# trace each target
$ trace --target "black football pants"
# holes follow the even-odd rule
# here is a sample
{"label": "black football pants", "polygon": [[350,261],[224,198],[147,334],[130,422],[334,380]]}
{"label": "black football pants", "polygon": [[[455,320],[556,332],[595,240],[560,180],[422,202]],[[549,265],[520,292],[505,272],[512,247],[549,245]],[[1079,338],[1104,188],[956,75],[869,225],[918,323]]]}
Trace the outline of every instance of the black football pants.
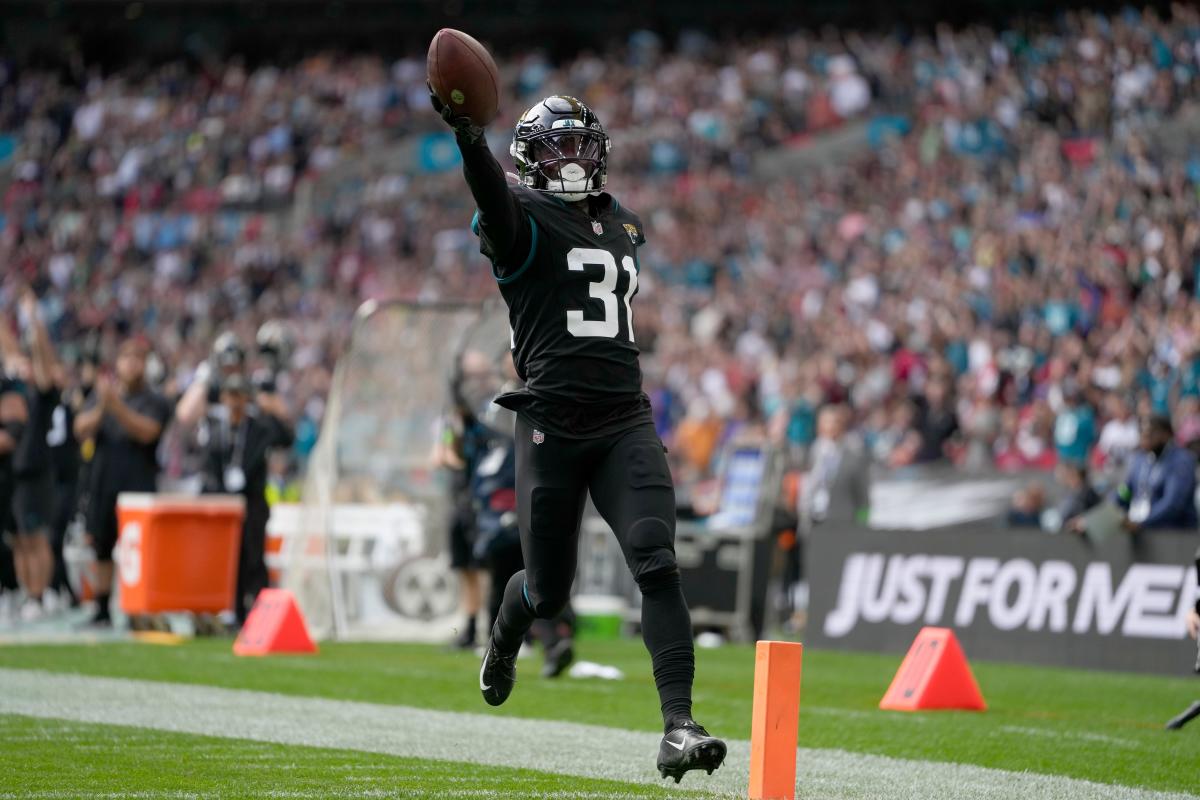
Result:
{"label": "black football pants", "polygon": [[245,622],[260,592],[269,586],[269,575],[265,560],[265,550],[266,530],[269,519],[269,509],[250,506],[247,510],[240,545],[234,604],[234,611],[239,626]]}
{"label": "black football pants", "polygon": [[519,416],[516,426],[516,485],[521,544],[526,568],[509,579],[493,633],[497,648],[514,651],[535,619],[555,618],[567,604],[576,572],[579,530],[587,493],[615,534],[626,561],[642,593],[642,632],[651,657],[665,724],[678,717],[690,717],[694,661],[691,622],[681,587],[674,551],[675,494],[663,446],[650,422],[604,438],[568,439],[541,432]]}

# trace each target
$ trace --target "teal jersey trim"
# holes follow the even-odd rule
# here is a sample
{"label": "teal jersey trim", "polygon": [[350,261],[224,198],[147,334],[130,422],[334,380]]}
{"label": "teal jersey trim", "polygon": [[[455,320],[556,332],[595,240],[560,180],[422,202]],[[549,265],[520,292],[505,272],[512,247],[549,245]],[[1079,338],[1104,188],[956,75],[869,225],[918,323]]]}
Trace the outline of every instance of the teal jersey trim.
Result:
{"label": "teal jersey trim", "polygon": [[531,227],[531,242],[529,252],[524,262],[513,274],[501,277],[496,270],[496,266],[493,261],[493,274],[498,283],[502,285],[510,283],[517,279],[530,267],[533,262],[537,248],[538,240],[538,227],[534,218],[531,216],[528,217]]}
{"label": "teal jersey trim", "polygon": [[[499,284],[507,284],[517,279],[531,265],[535,255],[538,238],[538,230],[536,222],[533,218],[529,217],[531,228],[531,242],[529,254],[522,266],[511,275],[503,277],[498,274],[494,260],[493,262],[493,275]],[[470,229],[476,236],[480,236],[479,225],[479,214],[478,209],[473,215],[470,225]]]}

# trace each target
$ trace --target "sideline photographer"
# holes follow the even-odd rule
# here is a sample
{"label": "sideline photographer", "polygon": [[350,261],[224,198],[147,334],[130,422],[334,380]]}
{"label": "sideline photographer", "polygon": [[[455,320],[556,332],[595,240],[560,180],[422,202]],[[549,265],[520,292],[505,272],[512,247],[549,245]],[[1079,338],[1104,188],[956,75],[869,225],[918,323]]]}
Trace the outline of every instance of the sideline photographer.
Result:
{"label": "sideline photographer", "polygon": [[270,511],[266,496],[269,456],[273,450],[291,445],[294,435],[289,410],[276,388],[291,346],[281,322],[265,322],[256,338],[260,363],[252,381],[247,377],[248,355],[234,334],[226,332],[216,339],[210,358],[197,370],[196,378],[184,393],[177,408],[176,419],[187,425],[195,425],[195,443],[202,456],[202,492],[243,495],[246,503],[233,608],[238,627],[242,626],[259,592],[269,584],[265,558],[265,540]]}
{"label": "sideline photographer", "polygon": [[[179,399],[175,415],[178,422],[189,427],[200,423],[209,407],[218,403],[224,381],[233,376],[247,376],[250,364],[247,350],[233,331],[225,331],[215,339],[209,358],[197,367],[192,381]],[[278,399],[277,384],[280,377],[285,371],[292,351],[292,341],[283,323],[277,320],[269,320],[257,330],[256,341],[258,364],[251,377],[256,393],[270,395]],[[268,405],[274,405],[273,401],[268,397]],[[280,399],[279,408],[284,408]]]}
{"label": "sideline photographer", "polygon": [[250,385],[242,375],[234,374],[225,378],[218,392],[218,404],[210,408],[197,436],[204,451],[203,487],[205,493],[241,494],[246,502],[239,557],[234,609],[238,627],[242,625],[259,592],[268,586],[268,574],[265,562],[265,540],[270,511],[266,496],[268,457],[273,449],[291,445],[293,432],[280,398],[271,392],[256,392],[252,402]]}
{"label": "sideline photographer", "polygon": [[218,403],[222,381],[229,376],[244,374],[246,366],[246,351],[233,331],[225,331],[215,339],[209,358],[197,367],[192,381],[179,400],[175,414],[177,421],[186,426],[196,425],[202,420],[209,406]]}

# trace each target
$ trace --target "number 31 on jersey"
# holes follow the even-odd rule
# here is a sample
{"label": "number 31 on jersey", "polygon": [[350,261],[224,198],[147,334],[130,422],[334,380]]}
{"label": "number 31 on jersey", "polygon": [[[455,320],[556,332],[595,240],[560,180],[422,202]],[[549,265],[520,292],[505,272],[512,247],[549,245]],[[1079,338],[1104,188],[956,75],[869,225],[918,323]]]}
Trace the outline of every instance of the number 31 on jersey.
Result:
{"label": "number 31 on jersey", "polygon": [[[603,277],[589,283],[589,293],[591,298],[599,300],[603,303],[603,318],[596,320],[585,319],[583,309],[572,309],[567,311],[567,326],[569,333],[576,337],[591,337],[616,338],[619,333],[619,313],[616,291],[619,273],[613,254],[606,250],[595,248],[574,248],[567,253],[567,268],[573,272],[582,272],[589,263],[604,267]],[[631,301],[638,288],[638,278],[635,263],[632,257],[625,255],[622,260],[622,267],[629,273],[629,284],[623,298],[629,341],[634,342]]]}

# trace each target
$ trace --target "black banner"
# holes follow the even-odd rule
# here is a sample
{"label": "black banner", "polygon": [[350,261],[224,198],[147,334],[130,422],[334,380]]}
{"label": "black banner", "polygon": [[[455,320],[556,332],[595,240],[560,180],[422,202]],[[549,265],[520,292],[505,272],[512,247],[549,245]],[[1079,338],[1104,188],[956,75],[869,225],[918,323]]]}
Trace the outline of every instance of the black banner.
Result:
{"label": "black banner", "polygon": [[1196,644],[1186,637],[1185,616],[1196,598],[1196,534],[1148,533],[1135,538],[1121,536],[1095,546],[1074,536],[1016,532],[999,535],[965,526],[949,530],[891,532],[819,527],[810,539],[807,569],[810,579],[810,611],[806,643],[830,648],[905,653],[919,629],[927,625],[954,628],[968,656],[975,658],[1169,674],[1189,674],[1196,659]]}

